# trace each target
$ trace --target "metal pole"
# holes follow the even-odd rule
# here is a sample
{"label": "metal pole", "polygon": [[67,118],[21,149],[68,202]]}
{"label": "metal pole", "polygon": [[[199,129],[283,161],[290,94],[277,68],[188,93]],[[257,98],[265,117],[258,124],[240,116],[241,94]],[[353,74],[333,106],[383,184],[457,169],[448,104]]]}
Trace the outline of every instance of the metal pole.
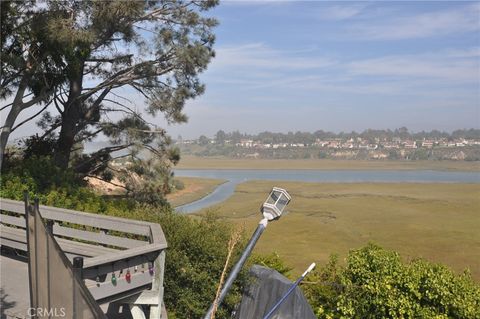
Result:
{"label": "metal pole", "polygon": [[282,297],[264,317],[263,319],[269,319],[277,309],[286,299],[294,290],[306,276],[315,266],[315,263],[312,263],[306,271],[297,279],[295,283],[291,285],[291,286],[288,290]]}
{"label": "metal pole", "polygon": [[268,224],[268,219],[265,218],[260,221],[258,226],[247,245],[240,258],[233,268],[223,287],[219,296],[218,300],[214,300],[203,319],[210,319],[215,305],[220,306],[231,287],[238,274],[242,268],[247,259],[251,253],[256,243]]}

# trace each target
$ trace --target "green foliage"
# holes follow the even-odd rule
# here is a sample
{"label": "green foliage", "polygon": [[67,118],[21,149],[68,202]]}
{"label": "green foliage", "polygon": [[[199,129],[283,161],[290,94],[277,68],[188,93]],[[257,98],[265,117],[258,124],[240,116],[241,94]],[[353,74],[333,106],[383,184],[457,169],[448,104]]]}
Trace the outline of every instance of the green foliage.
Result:
{"label": "green foliage", "polygon": [[[250,266],[256,264],[273,269],[285,276],[289,275],[292,268],[286,264],[276,252],[271,252],[273,253],[263,255],[261,254],[254,254],[249,258],[248,265]],[[251,267],[246,267],[249,268]]]}
{"label": "green foliage", "polygon": [[173,181],[173,188],[176,190],[181,190],[185,189],[185,184],[181,180],[175,179]]}
{"label": "green foliage", "polygon": [[[214,298],[227,255],[227,245],[231,235],[232,225],[211,215],[201,219],[192,218],[188,216],[173,213],[168,207],[154,208],[145,206],[131,211],[124,210],[108,211],[109,215],[146,221],[160,224],[166,236],[168,246],[164,281],[165,289],[165,301],[169,314],[169,318],[198,318],[202,317],[210,305]],[[216,318],[228,318],[234,307],[240,301],[243,284],[247,281],[245,270],[239,276],[226,299],[217,313]],[[239,254],[243,247],[243,240],[236,247],[231,260],[238,260]],[[271,256],[264,259],[280,264],[276,257]],[[263,257],[257,257],[259,261]],[[288,269],[284,265],[282,269]]]}
{"label": "green foliage", "polygon": [[53,164],[52,160],[48,157],[38,157],[32,155],[29,159],[6,162],[1,178],[0,197],[18,200],[23,200],[23,195],[24,191],[28,192],[30,197],[38,197],[41,204],[46,205],[65,208],[94,213],[106,213],[117,210],[127,210],[132,209],[138,205],[131,200],[126,199],[108,200],[96,194],[90,189],[85,186],[85,182],[77,177],[72,170],[61,170]]}
{"label": "green foliage", "polygon": [[[77,188],[84,185],[83,181],[77,178],[71,170],[62,170],[55,166],[49,157],[43,156],[30,155],[30,157],[25,159],[17,158],[12,158],[5,162],[2,171],[2,191],[7,191],[6,184],[11,188],[21,187],[19,185],[15,186],[12,184],[25,184],[20,189],[29,191],[35,193],[43,194],[48,193],[51,189],[62,188]],[[7,197],[23,198],[22,191],[18,194],[13,194]]]}
{"label": "green foliage", "polygon": [[[174,312],[178,318],[199,318],[203,316],[214,298],[227,255],[227,244],[230,238],[231,230],[231,225],[210,216],[204,219],[198,220],[175,214],[166,214],[160,219],[163,230],[166,234],[169,247],[166,266],[165,291],[169,291],[165,296],[166,306]],[[227,318],[235,305],[240,300],[241,290],[240,282],[245,278],[243,273],[217,314],[217,318]],[[237,260],[242,244],[236,246],[231,260]]]}
{"label": "green foliage", "polygon": [[319,318],[475,318],[480,318],[480,287],[475,284],[467,272],[458,276],[446,267],[438,264],[433,264],[423,260],[414,260],[408,263],[403,263],[398,253],[386,250],[372,244],[360,249],[351,251],[347,259],[347,265],[343,268],[338,266],[334,260],[324,269],[314,274],[315,285],[306,285],[304,289]]}

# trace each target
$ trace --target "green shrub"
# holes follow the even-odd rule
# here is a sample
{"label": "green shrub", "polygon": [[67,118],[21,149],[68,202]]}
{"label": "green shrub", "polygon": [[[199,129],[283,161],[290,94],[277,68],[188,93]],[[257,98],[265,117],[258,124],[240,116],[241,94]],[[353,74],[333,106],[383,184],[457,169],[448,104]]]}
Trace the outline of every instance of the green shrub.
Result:
{"label": "green shrub", "polygon": [[[165,301],[168,309],[176,314],[177,318],[200,318],[204,315],[214,298],[227,255],[227,246],[232,229],[230,224],[219,220],[212,216],[200,220],[177,214],[165,214],[160,217],[160,222],[166,235],[169,246],[165,272]],[[228,318],[235,305],[240,301],[242,289],[241,284],[245,278],[244,272],[239,278],[217,313],[217,318]],[[231,260],[236,261],[243,246],[241,242],[236,248]]]}
{"label": "green shrub", "polygon": [[443,265],[435,264],[422,260],[414,260],[404,264],[397,252],[385,250],[370,243],[367,247],[349,252],[346,267],[339,267],[335,261],[330,266],[316,273],[308,280],[316,280],[317,284],[304,286],[307,295],[319,318],[480,318],[480,287],[473,281],[468,272],[458,275]]}
{"label": "green shrub", "polygon": [[173,181],[173,187],[177,190],[181,190],[185,189],[185,184],[181,180],[175,179]]}
{"label": "green shrub", "polygon": [[281,274],[288,277],[292,268],[286,264],[276,252],[273,252],[269,254],[254,254],[250,257],[248,261],[247,268],[255,264],[274,269]]}

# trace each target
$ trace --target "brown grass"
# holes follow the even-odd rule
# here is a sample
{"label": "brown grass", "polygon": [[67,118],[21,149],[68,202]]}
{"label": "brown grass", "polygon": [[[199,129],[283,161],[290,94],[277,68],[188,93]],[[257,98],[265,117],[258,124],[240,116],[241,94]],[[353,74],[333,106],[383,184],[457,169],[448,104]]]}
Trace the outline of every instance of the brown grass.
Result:
{"label": "brown grass", "polygon": [[225,182],[225,181],[217,179],[198,178],[190,177],[176,177],[176,179],[181,181],[185,184],[185,188],[181,190],[175,191],[172,193],[167,195],[167,199],[173,207],[177,207],[198,200],[212,192],[217,186]]}

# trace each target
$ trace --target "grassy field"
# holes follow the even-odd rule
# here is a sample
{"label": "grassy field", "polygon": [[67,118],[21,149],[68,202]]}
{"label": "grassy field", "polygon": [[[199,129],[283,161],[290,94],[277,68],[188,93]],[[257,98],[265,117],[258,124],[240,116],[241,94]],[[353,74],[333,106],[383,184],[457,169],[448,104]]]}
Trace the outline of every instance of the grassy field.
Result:
{"label": "grassy field", "polygon": [[[289,207],[289,213],[278,221],[271,223],[257,245],[257,250],[261,252],[277,252],[299,272],[313,261],[322,264],[326,262],[330,254],[338,254],[342,260],[350,249],[361,247],[371,240],[386,248],[398,250],[405,258],[423,257],[429,260],[446,264],[457,271],[461,271],[468,267],[476,280],[480,282],[480,184],[369,184],[326,184],[291,182],[277,182],[278,186],[286,187],[293,199]],[[266,181],[251,181],[239,185],[234,195],[226,201],[214,207],[214,211],[222,217],[241,223],[245,223],[249,233],[254,228],[260,219],[259,207],[274,184]]]}
{"label": "grassy field", "polygon": [[197,200],[202,198],[210,193],[219,185],[225,182],[224,180],[214,179],[199,178],[189,177],[176,177],[175,179],[179,180],[184,183],[185,187],[183,190],[179,190],[167,195],[167,199],[173,207],[177,207]]}
{"label": "grassy field", "polygon": [[389,170],[417,170],[415,169],[445,170],[480,171],[480,162],[452,161],[385,161],[337,160],[292,160],[246,159],[234,159],[222,157],[205,157],[183,156],[176,169],[327,169],[366,169]]}

